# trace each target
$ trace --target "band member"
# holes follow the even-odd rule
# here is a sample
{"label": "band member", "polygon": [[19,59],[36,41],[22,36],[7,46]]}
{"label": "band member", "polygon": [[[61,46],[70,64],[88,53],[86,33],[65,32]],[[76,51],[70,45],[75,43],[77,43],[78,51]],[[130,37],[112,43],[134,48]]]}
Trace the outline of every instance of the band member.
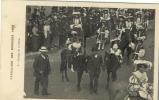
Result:
{"label": "band member", "polygon": [[92,50],[93,54],[89,57],[87,65],[88,69],[88,71],[90,79],[90,93],[93,94],[91,93],[96,93],[97,94],[98,83],[98,79],[101,71],[101,66],[102,68],[103,61],[102,57],[97,50],[97,48],[92,48]]}
{"label": "band member", "polygon": [[48,86],[48,76],[51,71],[49,59],[47,53],[48,51],[46,47],[42,46],[39,51],[40,51],[40,55],[38,55],[35,59],[33,64],[34,72],[34,76],[36,77],[35,82],[34,92],[37,96],[39,93],[39,85],[43,86],[42,87],[42,95],[48,95],[48,90],[47,92]]}
{"label": "band member", "polygon": [[105,47],[106,42],[110,41],[109,40],[109,31],[107,27],[106,27],[104,22],[103,21],[101,26],[97,31],[98,35],[97,33],[97,38],[98,50],[102,49],[102,51]]}

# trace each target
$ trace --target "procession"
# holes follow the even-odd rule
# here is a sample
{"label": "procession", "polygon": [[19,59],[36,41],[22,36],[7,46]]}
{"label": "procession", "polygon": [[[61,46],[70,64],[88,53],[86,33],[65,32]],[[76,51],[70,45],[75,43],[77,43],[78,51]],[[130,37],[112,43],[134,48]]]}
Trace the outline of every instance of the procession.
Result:
{"label": "procession", "polygon": [[155,10],[153,9],[107,8],[85,7],[61,7],[27,6],[26,11],[26,15],[25,54],[25,86],[24,90],[28,97],[60,99],[75,99],[120,100],[153,100],[153,73],[154,61],[153,63],[154,55],[154,34]]}

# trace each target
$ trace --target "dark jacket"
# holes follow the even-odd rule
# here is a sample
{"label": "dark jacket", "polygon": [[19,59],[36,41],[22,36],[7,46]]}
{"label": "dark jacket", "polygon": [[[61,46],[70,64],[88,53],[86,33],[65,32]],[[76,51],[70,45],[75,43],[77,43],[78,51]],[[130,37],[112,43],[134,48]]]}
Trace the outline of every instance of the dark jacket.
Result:
{"label": "dark jacket", "polygon": [[103,61],[102,56],[98,54],[97,58],[95,58],[95,55],[91,55],[88,59],[87,67],[89,72],[100,72],[101,67],[100,69],[101,66],[102,68]]}
{"label": "dark jacket", "polygon": [[[41,55],[42,54],[38,55],[35,59],[33,64],[34,72],[34,76],[37,77],[41,76],[42,75],[47,76],[50,72],[51,71],[50,64],[48,56],[49,55],[45,56],[45,60]],[[43,71],[42,72],[42,73],[39,72]]]}
{"label": "dark jacket", "polygon": [[81,71],[87,70],[86,69],[86,60],[84,55],[80,55],[78,56],[73,56],[72,62],[74,70]]}
{"label": "dark jacket", "polygon": [[129,37],[128,33],[124,32],[123,32],[121,36],[120,46],[119,44],[120,49],[121,49],[128,45],[129,43]]}
{"label": "dark jacket", "polygon": [[69,50],[65,49],[61,51],[61,60],[60,71],[62,71],[66,70],[69,62],[68,63],[69,58],[68,58],[70,54]]}

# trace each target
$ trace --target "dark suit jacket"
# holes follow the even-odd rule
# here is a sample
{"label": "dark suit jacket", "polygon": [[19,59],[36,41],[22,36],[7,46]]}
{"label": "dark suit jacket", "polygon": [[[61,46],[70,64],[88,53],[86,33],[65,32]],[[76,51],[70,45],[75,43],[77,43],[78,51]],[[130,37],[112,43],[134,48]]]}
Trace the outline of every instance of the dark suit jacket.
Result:
{"label": "dark suit jacket", "polygon": [[100,72],[100,67],[102,67],[103,61],[102,56],[98,54],[98,57],[96,58],[93,56],[95,55],[91,55],[88,59],[87,67],[89,72]]}
{"label": "dark suit jacket", "polygon": [[62,71],[66,70],[68,65],[66,65],[70,62],[68,62],[70,53],[70,51],[66,49],[65,49],[61,51],[61,60],[60,71]]}
{"label": "dark suit jacket", "polygon": [[81,71],[87,70],[86,69],[86,60],[84,55],[80,55],[78,56],[74,56],[72,60],[72,62],[74,70]]}
{"label": "dark suit jacket", "polygon": [[121,36],[121,40],[120,43],[119,48],[122,49],[128,45],[129,43],[129,37],[128,33],[124,32],[123,32]]}
{"label": "dark suit jacket", "polygon": [[[38,77],[42,75],[47,76],[50,72],[51,71],[50,64],[48,56],[45,56],[45,60],[41,55],[41,54],[37,56],[34,61],[33,66],[34,70],[34,74],[37,78]],[[40,72],[41,71],[44,73],[40,74]]]}

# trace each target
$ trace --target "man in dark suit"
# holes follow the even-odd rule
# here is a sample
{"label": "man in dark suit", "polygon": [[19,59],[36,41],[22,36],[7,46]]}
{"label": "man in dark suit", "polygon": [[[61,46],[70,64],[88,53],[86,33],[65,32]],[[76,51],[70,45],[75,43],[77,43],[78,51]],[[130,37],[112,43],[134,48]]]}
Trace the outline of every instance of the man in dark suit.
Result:
{"label": "man in dark suit", "polygon": [[60,70],[62,77],[62,81],[64,81],[64,77],[68,83],[69,79],[67,73],[67,68],[69,65],[69,57],[71,53],[71,51],[70,51],[66,48],[64,48],[61,52],[61,61]]}
{"label": "man in dark suit", "polygon": [[72,60],[73,60],[72,63],[74,70],[77,71],[77,91],[80,91],[81,90],[81,86],[80,85],[83,73],[86,69],[86,61],[85,57],[82,53],[78,51],[78,52],[75,53]]}
{"label": "man in dark suit", "polygon": [[41,83],[42,89],[42,95],[48,95],[47,89],[48,87],[48,76],[51,70],[50,68],[50,64],[49,59],[47,54],[46,54],[48,51],[46,47],[42,46],[40,50],[39,49],[40,53],[35,59],[33,64],[34,72],[34,76],[36,77],[35,82],[34,92],[37,96],[39,93],[39,86]]}
{"label": "man in dark suit", "polygon": [[92,48],[92,50],[93,54],[89,57],[87,65],[90,79],[90,93],[93,94],[91,93],[96,93],[97,94],[98,80],[101,70],[101,69],[103,62],[102,56],[101,56],[97,50],[97,48]]}

